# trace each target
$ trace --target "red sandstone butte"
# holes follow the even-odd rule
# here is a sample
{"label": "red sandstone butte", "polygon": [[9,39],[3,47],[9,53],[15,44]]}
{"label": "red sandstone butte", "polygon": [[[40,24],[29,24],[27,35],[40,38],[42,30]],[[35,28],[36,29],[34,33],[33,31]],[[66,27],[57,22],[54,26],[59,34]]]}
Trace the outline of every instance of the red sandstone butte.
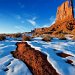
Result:
{"label": "red sandstone butte", "polygon": [[61,33],[66,34],[74,34],[75,28],[75,22],[74,15],[73,4],[72,0],[67,0],[59,6],[57,10],[56,19],[55,23],[49,27],[42,28],[38,28],[34,30],[33,31],[33,36],[39,36],[45,34],[56,35]]}
{"label": "red sandstone butte", "polygon": [[57,11],[56,22],[62,22],[60,21],[64,22],[65,21],[74,19],[74,15],[73,8],[72,0],[65,0],[67,1],[62,4],[62,5],[58,7]]}
{"label": "red sandstone butte", "polygon": [[16,44],[17,46],[16,51],[12,52],[13,56],[18,59],[22,60],[28,67],[33,75],[59,75],[49,62],[47,60],[47,56],[39,51],[34,49],[35,48],[30,48],[32,47],[25,42],[20,42]]}

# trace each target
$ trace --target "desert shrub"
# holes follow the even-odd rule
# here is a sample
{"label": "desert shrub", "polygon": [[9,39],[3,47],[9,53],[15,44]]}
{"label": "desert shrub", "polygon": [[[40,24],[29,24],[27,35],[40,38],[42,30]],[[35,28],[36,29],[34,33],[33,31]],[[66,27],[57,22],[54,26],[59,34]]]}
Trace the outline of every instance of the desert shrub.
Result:
{"label": "desert shrub", "polygon": [[59,34],[58,37],[60,40],[66,40],[66,38],[64,34]]}
{"label": "desert shrub", "polygon": [[51,41],[52,37],[51,37],[47,35],[42,37],[42,41],[46,41],[47,42]]}
{"label": "desert shrub", "polygon": [[23,35],[22,37],[22,41],[30,41],[31,39],[31,37],[29,36]]}
{"label": "desert shrub", "polygon": [[18,34],[12,34],[13,39],[14,38],[18,38],[22,36],[22,34],[20,33],[16,33]]}
{"label": "desert shrub", "polygon": [[5,40],[7,38],[3,35],[0,35],[0,41]]}

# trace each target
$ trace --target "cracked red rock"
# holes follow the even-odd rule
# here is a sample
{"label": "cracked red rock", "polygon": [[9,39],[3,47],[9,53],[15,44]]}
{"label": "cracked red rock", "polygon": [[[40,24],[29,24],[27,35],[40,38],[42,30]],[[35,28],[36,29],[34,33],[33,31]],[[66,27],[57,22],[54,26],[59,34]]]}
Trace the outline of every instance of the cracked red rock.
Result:
{"label": "cracked red rock", "polygon": [[35,48],[30,48],[32,47],[25,42],[20,42],[16,44],[17,46],[16,51],[12,52],[12,53],[14,57],[19,59],[23,61],[28,67],[32,73],[34,75],[59,75],[49,62],[47,60],[47,56],[39,51],[34,49]]}

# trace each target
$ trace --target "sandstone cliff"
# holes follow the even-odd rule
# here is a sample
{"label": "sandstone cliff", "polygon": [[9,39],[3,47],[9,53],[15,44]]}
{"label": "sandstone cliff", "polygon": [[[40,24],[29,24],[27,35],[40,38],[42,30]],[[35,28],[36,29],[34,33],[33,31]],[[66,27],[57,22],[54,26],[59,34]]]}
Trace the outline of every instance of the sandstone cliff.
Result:
{"label": "sandstone cliff", "polygon": [[58,7],[57,12],[56,18],[56,22],[65,22],[65,21],[74,19],[73,7],[72,0],[66,0],[66,2],[65,2],[60,6]]}
{"label": "sandstone cliff", "polygon": [[39,51],[34,49],[35,48],[30,48],[32,47],[25,42],[20,42],[16,44],[17,46],[16,51],[12,52],[12,53],[14,57],[19,59],[23,61],[28,67],[32,73],[34,75],[58,75],[58,74],[54,68],[52,66],[47,60],[47,56]]}
{"label": "sandstone cliff", "polygon": [[[60,33],[65,34],[74,34],[75,26],[75,19],[72,20],[59,23],[61,22],[58,22],[54,24],[49,27],[45,28],[39,28],[34,30],[33,35],[34,36],[39,36],[44,34],[53,35],[62,34]],[[40,31],[39,32],[39,30],[40,30]]]}
{"label": "sandstone cliff", "polygon": [[73,7],[72,0],[66,0],[62,5],[58,7],[57,11],[56,20],[54,24],[49,27],[43,28],[38,28],[34,30],[33,35],[33,36],[37,36],[45,34],[56,35],[61,33],[66,34],[70,34],[74,33],[75,27],[75,23],[74,14]]}

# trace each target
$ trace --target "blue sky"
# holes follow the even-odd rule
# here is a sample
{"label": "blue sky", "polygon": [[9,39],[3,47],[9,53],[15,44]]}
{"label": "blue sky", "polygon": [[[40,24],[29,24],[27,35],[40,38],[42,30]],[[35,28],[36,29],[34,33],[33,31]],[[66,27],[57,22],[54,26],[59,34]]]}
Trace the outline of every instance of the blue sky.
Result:
{"label": "blue sky", "polygon": [[[56,16],[57,7],[62,4],[65,0],[0,0],[0,33],[10,33],[23,32],[30,31],[34,29],[35,28],[50,26],[54,21]],[[74,0],[74,4],[75,2],[75,0]],[[74,6],[75,8],[75,3]]]}

